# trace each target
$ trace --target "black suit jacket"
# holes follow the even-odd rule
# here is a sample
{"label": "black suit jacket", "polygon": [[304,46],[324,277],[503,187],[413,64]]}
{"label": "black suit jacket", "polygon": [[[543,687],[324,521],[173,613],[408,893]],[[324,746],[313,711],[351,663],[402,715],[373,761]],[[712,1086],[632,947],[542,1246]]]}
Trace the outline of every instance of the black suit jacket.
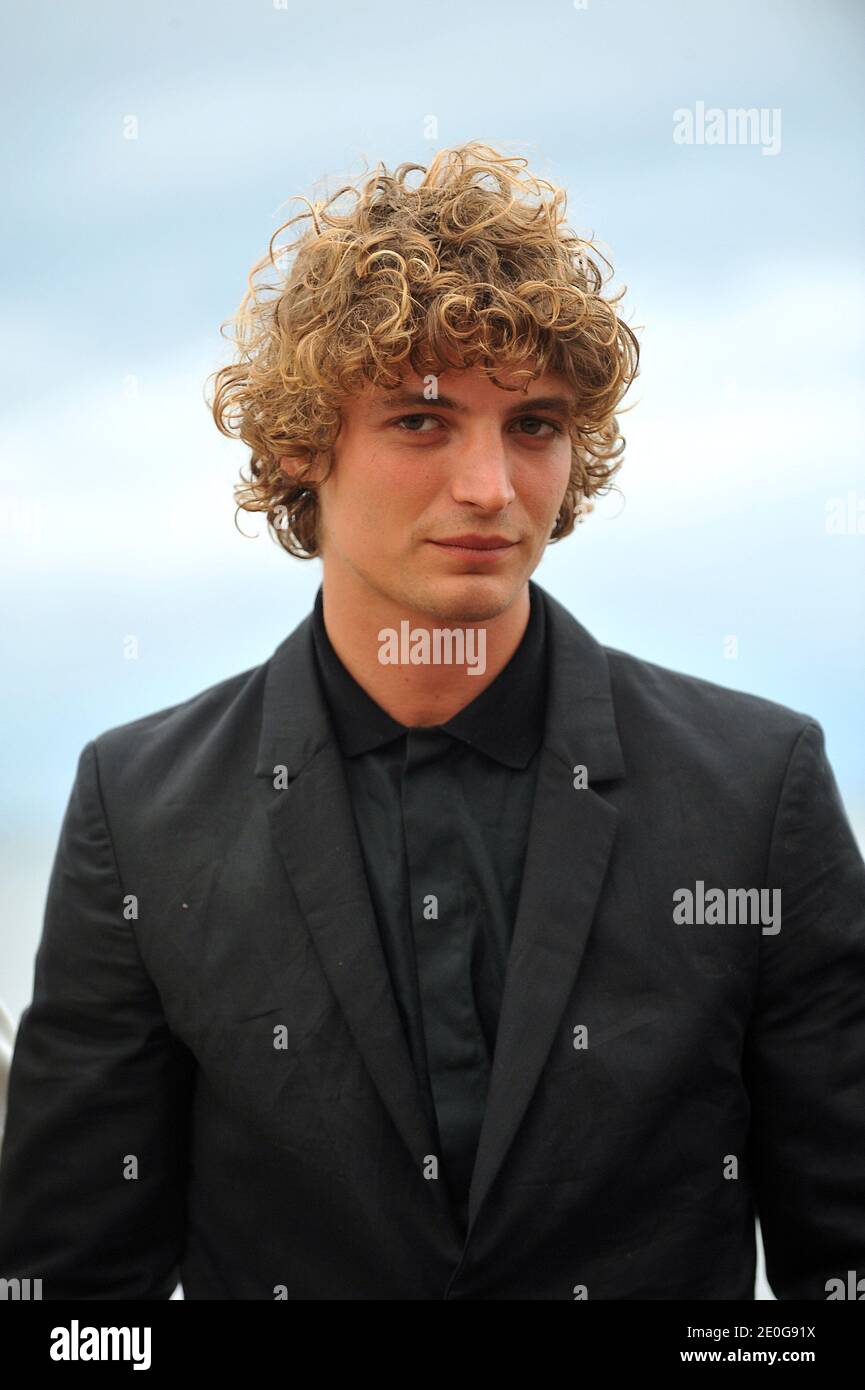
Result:
{"label": "black suit jacket", "polygon": [[[32,998],[15,1041],[0,1179],[0,1276],[42,1278],[44,1298],[168,1298],[180,1273],[187,1299],[752,1299],[757,1207],[771,1285],[778,1298],[824,1299],[826,1280],[865,1272],[865,871],[825,757],[821,727],[803,714],[604,648],[543,589],[553,653],[547,724],[489,1093],[471,1190],[468,1236],[461,1240],[429,1156],[434,1155],[372,912],[342,766],[316,677],[307,617],[266,662],[179,705],[100,735],[83,749],[51,880]],[[710,887],[782,890],[781,931],[750,923],[677,925],[673,894]],[[589,786],[575,787],[574,766],[586,766]]]}

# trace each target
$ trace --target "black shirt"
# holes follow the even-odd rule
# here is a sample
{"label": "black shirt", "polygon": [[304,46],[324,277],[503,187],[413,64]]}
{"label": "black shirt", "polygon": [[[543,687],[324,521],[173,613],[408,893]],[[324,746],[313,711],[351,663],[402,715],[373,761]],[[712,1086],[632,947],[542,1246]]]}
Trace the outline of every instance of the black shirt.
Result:
{"label": "black shirt", "polygon": [[470,1183],[486,1099],[512,931],[516,915],[546,709],[547,660],[543,598],[530,581],[531,618],[511,660],[488,687],[444,725],[410,728],[393,719],[361,688],[337,656],[324,627],[322,589],[317,592],[313,613],[314,645],[324,693],[342,755],[372,901],[395,994],[432,1132],[438,1135],[440,1163],[457,1217],[465,1229]]}

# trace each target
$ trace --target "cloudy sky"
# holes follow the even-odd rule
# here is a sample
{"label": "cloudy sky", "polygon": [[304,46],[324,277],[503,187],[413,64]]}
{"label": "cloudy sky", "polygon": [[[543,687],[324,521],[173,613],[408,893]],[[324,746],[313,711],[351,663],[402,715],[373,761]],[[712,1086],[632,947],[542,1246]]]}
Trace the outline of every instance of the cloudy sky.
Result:
{"label": "cloudy sky", "polygon": [[[231,487],[246,451],[217,434],[203,398],[205,380],[229,351],[219,334],[291,196],[384,162],[427,161],[436,149],[475,137],[528,156],[535,171],[567,187],[571,225],[607,246],[644,351],[620,487],[567,542],[551,547],[536,576],[602,641],[668,666],[771,698],[820,719],[852,822],[865,841],[865,744],[860,733],[865,666],[865,480],[862,467],[863,173],[862,20],[854,0],[730,0],[722,5],[681,0],[498,1],[409,7],[394,3],[82,3],[74,7],[36,0],[7,12],[4,69],[4,217],[0,549],[4,599],[0,880],[9,930],[0,941],[0,996],[15,1017],[28,1000],[48,871],[80,748],[102,730],[186,698],[216,680],[261,662],[311,607],[320,567],[285,557],[254,518],[244,518],[247,540],[235,530]],[[698,140],[708,112],[743,107],[760,110],[772,141]],[[695,129],[692,144],[673,138],[685,110]],[[138,638],[138,660],[123,659],[126,637]]]}

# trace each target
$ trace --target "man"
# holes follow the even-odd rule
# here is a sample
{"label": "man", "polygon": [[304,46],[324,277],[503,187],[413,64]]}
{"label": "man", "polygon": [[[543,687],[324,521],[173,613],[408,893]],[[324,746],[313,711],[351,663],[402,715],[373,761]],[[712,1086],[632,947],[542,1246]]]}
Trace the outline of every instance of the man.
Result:
{"label": "man", "polygon": [[605,297],[595,255],[563,225],[563,196],[490,148],[474,144],[438,154],[415,187],[407,164],[369,179],[354,204],[316,203],[280,286],[252,286],[238,313],[238,360],[218,374],[213,414],[252,448],[240,505],[262,512],[289,553],[322,559],[323,580],[312,612],[266,662],[177,706],[98,736],[83,750],[51,881],[33,994],[15,1043],[0,1181],[0,1275],[42,1278],[44,1298],[168,1298],[180,1273],[186,1299],[752,1299],[756,1212],[761,1219],[770,1283],[779,1299],[820,1299],[851,1270],[865,1271],[865,874],[814,719],[604,647],[531,578],[548,544],[567,535],[620,465],[616,409],[637,368],[636,340]]}

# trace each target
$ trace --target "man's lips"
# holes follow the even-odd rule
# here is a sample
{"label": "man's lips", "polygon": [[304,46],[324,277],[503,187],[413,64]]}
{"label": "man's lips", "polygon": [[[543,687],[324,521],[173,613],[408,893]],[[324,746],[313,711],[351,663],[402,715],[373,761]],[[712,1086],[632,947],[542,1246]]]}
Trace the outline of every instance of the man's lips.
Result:
{"label": "man's lips", "polygon": [[470,533],[469,534],[434,540],[430,543],[452,549],[463,549],[471,551],[496,551],[511,548],[519,542],[502,536],[490,536]]}

